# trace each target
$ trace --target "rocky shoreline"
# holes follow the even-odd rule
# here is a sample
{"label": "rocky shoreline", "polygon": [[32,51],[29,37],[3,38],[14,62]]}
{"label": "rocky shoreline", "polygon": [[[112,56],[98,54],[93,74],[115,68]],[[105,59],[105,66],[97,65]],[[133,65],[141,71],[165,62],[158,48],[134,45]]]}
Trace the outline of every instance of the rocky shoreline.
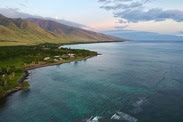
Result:
{"label": "rocky shoreline", "polygon": [[21,87],[17,87],[11,90],[8,90],[6,93],[1,96],[0,95],[0,100],[18,91],[22,90],[22,88]]}

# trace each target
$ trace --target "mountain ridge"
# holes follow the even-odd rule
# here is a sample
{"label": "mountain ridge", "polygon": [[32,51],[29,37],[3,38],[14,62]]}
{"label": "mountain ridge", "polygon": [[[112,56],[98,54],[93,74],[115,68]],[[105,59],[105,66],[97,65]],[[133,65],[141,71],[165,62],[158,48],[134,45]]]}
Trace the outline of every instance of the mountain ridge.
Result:
{"label": "mountain ridge", "polygon": [[11,45],[30,45],[46,43],[59,43],[57,44],[66,43],[79,43],[94,42],[115,41],[125,41],[125,39],[120,38],[106,35],[86,30],[75,27],[64,25],[57,22],[51,20],[37,19],[32,18],[31,20],[24,20],[19,18],[15,19],[8,18],[0,14],[0,46]]}
{"label": "mountain ridge", "polygon": [[119,37],[122,37],[130,40],[137,41],[183,41],[183,36],[179,36],[171,34],[161,34],[153,32],[142,31],[126,30],[107,30],[109,31],[104,31],[101,33],[105,33],[105,34],[117,37],[121,38]]}
{"label": "mountain ridge", "polygon": [[[108,40],[114,41],[112,40],[117,41],[121,39],[119,38],[118,38],[111,36],[99,33],[94,32],[87,30],[86,30],[79,28],[65,25],[52,20],[39,19],[35,18],[30,18],[26,19],[26,20],[35,24],[46,30],[56,33],[61,34],[63,34],[75,37],[80,36],[78,37],[87,38],[85,39],[90,38],[88,39],[93,40],[102,39],[99,41],[110,41]],[[97,36],[97,38],[94,37]],[[105,37],[106,36],[108,37]]]}

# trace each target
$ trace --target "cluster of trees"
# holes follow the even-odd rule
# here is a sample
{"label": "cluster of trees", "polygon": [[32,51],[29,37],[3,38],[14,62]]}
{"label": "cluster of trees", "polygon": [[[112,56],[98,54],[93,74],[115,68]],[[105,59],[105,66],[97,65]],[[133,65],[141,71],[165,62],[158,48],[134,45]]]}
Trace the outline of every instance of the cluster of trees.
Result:
{"label": "cluster of trees", "polygon": [[19,85],[18,84],[17,82],[12,82],[15,81],[16,72],[20,72],[21,71],[17,69],[16,70],[14,66],[8,67],[10,66],[5,67],[7,66],[2,66],[0,69],[0,96],[2,92],[3,93],[6,93],[4,92],[15,87]]}
{"label": "cluster of trees", "polygon": [[30,63],[32,61],[39,61],[43,59],[43,57],[49,56],[62,55],[68,54],[71,53],[75,54],[76,57],[84,57],[94,55],[96,55],[96,52],[91,51],[87,50],[74,49],[60,48],[59,50],[59,46],[55,44],[41,44],[43,45],[31,46],[22,46],[4,47],[0,47],[0,61],[13,59],[19,58],[23,59],[26,63]]}

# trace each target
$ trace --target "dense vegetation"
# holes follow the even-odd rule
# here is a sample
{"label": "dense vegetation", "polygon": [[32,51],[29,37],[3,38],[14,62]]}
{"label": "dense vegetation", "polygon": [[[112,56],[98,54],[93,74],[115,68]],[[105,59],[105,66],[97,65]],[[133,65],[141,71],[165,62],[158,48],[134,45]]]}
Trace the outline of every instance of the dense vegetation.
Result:
{"label": "dense vegetation", "polygon": [[[0,97],[4,95],[8,91],[17,87],[21,87],[29,86],[27,82],[24,82],[24,84],[19,83],[18,81],[22,75],[25,69],[41,65],[44,65],[52,63],[59,63],[82,59],[89,56],[93,56],[97,55],[97,53],[92,51],[75,49],[59,48],[59,45],[53,44],[41,44],[43,45],[29,46],[6,46],[0,47]],[[59,57],[59,59],[55,59],[55,57]],[[70,56],[70,54],[74,55],[75,56]],[[46,56],[48,59],[45,60]]]}

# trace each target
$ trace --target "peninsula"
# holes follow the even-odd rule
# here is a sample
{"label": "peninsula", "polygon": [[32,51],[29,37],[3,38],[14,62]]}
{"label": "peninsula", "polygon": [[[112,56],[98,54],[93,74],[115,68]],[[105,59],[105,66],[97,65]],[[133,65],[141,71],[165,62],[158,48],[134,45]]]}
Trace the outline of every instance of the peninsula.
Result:
{"label": "peninsula", "polygon": [[87,59],[94,56],[97,56],[97,52],[86,50],[75,49],[59,48],[61,46],[57,44],[39,44],[41,45],[25,46],[1,46],[0,49],[0,78],[0,98],[2,98],[10,94],[22,89],[26,89],[30,86],[29,85],[28,81],[25,81],[28,75],[28,71],[26,70],[29,70],[33,68],[37,68],[41,67],[48,66],[65,63],[74,61],[83,60]]}

